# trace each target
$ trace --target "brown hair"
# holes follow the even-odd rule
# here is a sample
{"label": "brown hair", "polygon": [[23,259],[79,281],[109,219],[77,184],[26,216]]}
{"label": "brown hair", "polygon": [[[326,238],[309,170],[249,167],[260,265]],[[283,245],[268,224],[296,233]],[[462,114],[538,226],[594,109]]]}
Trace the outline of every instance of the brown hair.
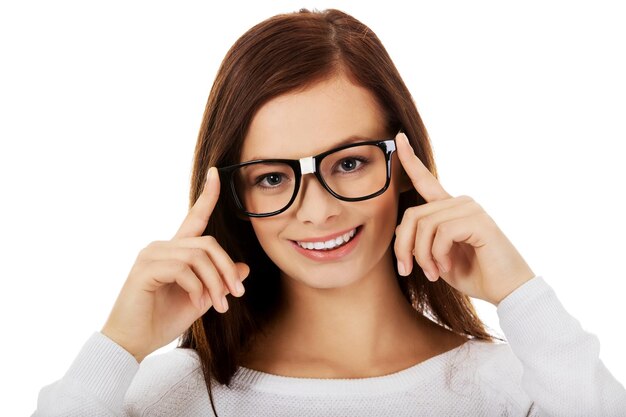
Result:
{"label": "brown hair", "polygon": [[[299,12],[274,16],[252,27],[235,42],[223,60],[208,98],[195,150],[190,195],[190,208],[201,194],[208,167],[238,163],[243,141],[255,112],[265,103],[276,96],[306,88],[341,71],[348,75],[353,82],[368,89],[378,101],[386,117],[388,131],[394,133],[401,128],[407,135],[417,155],[436,178],[437,172],[428,135],[411,95],[378,37],[366,26],[351,16],[337,10],[311,11],[302,8]],[[217,415],[211,390],[212,378],[221,384],[228,385],[253,337],[271,319],[280,298],[279,271],[262,249],[249,222],[238,219],[223,190],[203,235],[213,235],[235,262],[246,262],[250,267],[250,275],[246,280],[246,293],[241,298],[229,297],[229,310],[223,314],[211,309],[194,323],[182,336],[178,347],[194,349],[199,356],[213,411]],[[414,309],[460,335],[490,341],[497,338],[487,332],[469,297],[454,289],[441,279],[434,283],[428,282],[419,266],[407,277],[397,276],[401,290]],[[414,189],[399,195],[398,224],[406,208],[426,203]]]}

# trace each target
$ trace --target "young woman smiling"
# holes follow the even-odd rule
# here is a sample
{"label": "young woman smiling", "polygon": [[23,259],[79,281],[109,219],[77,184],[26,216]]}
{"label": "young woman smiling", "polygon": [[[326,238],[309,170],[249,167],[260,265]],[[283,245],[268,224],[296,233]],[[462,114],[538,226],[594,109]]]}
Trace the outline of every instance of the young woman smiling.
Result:
{"label": "young woman smiling", "polygon": [[[236,42],[224,59],[209,96],[195,152],[189,214],[171,240],[155,241],[141,250],[102,331],[93,333],[64,377],[41,390],[36,415],[165,415],[188,416],[207,415],[210,406],[216,416],[316,415],[366,416],[469,415],[550,416],[563,415],[608,416],[626,413],[626,392],[599,360],[599,341],[566,312],[550,286],[532,270],[486,211],[470,196],[451,196],[439,182],[427,133],[408,90],[377,36],[359,21],[337,10],[278,15],[253,27]],[[479,298],[495,305],[508,343],[501,343],[486,331],[469,298]],[[162,355],[146,356],[182,335],[178,349]]]}

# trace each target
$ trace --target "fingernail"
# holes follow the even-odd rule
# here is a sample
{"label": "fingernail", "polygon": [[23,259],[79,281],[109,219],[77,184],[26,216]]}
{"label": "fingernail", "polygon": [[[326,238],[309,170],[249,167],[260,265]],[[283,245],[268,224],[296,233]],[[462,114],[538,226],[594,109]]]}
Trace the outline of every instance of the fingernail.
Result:
{"label": "fingernail", "polygon": [[423,270],[425,275],[429,281],[433,281],[433,278],[429,272],[425,270]]}
{"label": "fingernail", "polygon": [[243,295],[245,291],[245,289],[241,282],[237,280],[235,285],[238,295]]}
{"label": "fingernail", "polygon": [[436,260],[437,267],[438,265],[439,271],[443,274],[447,272],[447,270],[437,261]]}
{"label": "fingernail", "polygon": [[397,262],[397,266],[399,274],[403,276],[407,275],[406,274],[406,271],[402,262],[398,260]]}
{"label": "fingernail", "polygon": [[222,303],[224,310],[227,310],[229,308],[227,300],[225,295],[223,295],[222,299]]}
{"label": "fingernail", "polygon": [[248,270],[239,271],[239,277],[241,281],[247,277],[250,271],[249,272],[249,267]]}

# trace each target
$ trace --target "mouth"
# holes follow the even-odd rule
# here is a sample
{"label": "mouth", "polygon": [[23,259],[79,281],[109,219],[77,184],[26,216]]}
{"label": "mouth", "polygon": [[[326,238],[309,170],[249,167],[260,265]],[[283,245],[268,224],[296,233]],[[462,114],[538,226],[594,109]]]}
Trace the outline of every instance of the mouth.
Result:
{"label": "mouth", "polygon": [[351,230],[335,238],[324,241],[318,241],[314,242],[306,241],[291,241],[298,247],[307,251],[316,252],[331,252],[343,247],[355,238],[361,231],[363,225],[359,225]]}

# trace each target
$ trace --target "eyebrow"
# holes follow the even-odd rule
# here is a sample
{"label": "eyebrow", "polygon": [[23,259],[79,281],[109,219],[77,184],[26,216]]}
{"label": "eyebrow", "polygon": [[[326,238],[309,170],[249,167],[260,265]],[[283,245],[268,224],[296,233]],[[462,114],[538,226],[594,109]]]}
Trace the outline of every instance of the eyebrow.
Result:
{"label": "eyebrow", "polygon": [[[371,138],[363,136],[355,135],[351,136],[343,139],[337,142],[332,146],[327,149],[328,150],[336,148],[346,144],[354,143],[363,141],[367,141],[376,140],[375,138]],[[260,156],[253,156],[245,161],[250,161],[264,159],[291,159],[288,158],[264,157]]]}

